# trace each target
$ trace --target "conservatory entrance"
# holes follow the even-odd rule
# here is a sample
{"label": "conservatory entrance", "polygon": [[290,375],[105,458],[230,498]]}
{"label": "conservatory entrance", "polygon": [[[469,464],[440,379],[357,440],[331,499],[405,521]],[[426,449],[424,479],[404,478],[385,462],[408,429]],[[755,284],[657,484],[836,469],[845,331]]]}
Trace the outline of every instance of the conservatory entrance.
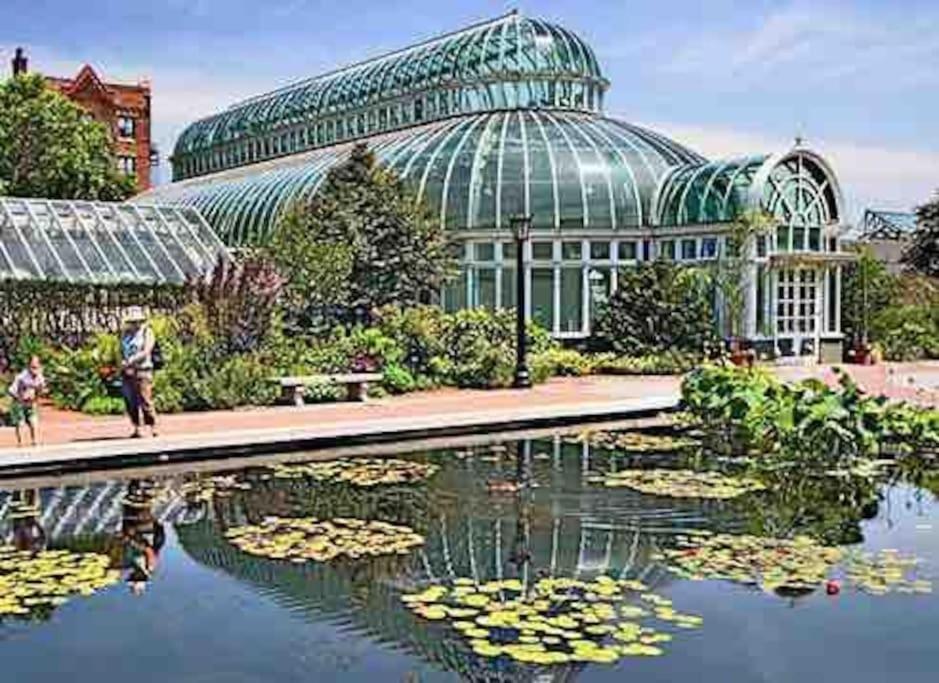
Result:
{"label": "conservatory entrance", "polygon": [[819,347],[823,290],[821,272],[810,268],[790,268],[776,271],[776,353],[783,357],[808,357],[817,358]]}

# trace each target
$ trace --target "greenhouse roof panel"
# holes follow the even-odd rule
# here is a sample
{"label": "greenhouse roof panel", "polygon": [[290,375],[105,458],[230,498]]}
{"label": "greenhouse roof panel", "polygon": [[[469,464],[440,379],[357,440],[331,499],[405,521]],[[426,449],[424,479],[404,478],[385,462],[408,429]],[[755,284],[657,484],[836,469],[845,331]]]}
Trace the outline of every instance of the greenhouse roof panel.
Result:
{"label": "greenhouse roof panel", "polygon": [[38,279],[96,283],[131,282],[180,283],[211,268],[226,248],[197,211],[189,208],[81,201],[67,201],[0,197],[0,279]]}
{"label": "greenhouse roof panel", "polygon": [[[510,104],[500,100],[498,93],[505,85],[527,80],[590,84],[602,92],[608,85],[593,51],[581,38],[566,28],[513,13],[250,98],[190,125],[177,140],[173,156],[176,161],[193,154],[220,151],[222,146],[237,140],[252,139],[304,123],[316,123],[345,112],[373,112],[375,103],[391,103],[404,97],[467,86],[478,87],[481,100],[464,103],[469,110],[500,109]],[[564,100],[561,108],[596,109],[597,105],[584,101]]]}

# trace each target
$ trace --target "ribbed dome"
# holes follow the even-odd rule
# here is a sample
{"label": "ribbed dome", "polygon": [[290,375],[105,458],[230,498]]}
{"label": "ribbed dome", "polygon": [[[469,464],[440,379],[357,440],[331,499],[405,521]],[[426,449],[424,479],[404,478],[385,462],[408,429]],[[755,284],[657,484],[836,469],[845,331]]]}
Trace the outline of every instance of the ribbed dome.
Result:
{"label": "ribbed dome", "polygon": [[[504,95],[517,99],[547,100],[548,93],[528,92],[554,80],[578,91],[551,97],[564,108],[597,110],[600,95],[607,85],[592,49],[571,31],[554,24],[513,13],[495,20],[474,26],[246,100],[222,112],[193,123],[179,137],[173,155],[177,159],[242,139],[254,138],[307,122],[392,102],[408,95],[419,95],[428,91],[462,90],[448,106],[449,110],[466,112],[505,107]],[[518,80],[536,81],[522,93],[506,93]]]}
{"label": "ribbed dome", "polygon": [[[533,110],[517,110],[468,115],[371,138],[368,142],[381,161],[411,183],[437,213],[448,230],[508,229],[508,217],[521,213],[532,214],[535,229],[572,229],[611,230],[649,225],[653,196],[661,178],[674,166],[704,162],[700,156],[663,136],[635,126],[594,115]],[[227,243],[237,245],[256,242],[267,237],[280,214],[296,199],[312,197],[330,168],[347,157],[351,145],[344,144],[159,187],[137,200],[196,206]]]}

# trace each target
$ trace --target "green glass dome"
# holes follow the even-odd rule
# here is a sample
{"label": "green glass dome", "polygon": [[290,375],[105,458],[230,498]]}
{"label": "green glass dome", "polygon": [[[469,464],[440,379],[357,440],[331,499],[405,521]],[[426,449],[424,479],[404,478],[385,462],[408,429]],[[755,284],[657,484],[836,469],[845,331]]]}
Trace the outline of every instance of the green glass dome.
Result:
{"label": "green glass dome", "polygon": [[[444,227],[452,231],[507,230],[510,215],[532,214],[535,229],[572,229],[613,230],[650,225],[653,198],[661,177],[675,166],[704,163],[704,159],[682,146],[649,130],[595,115],[556,111],[515,110],[461,116],[372,138],[368,141],[380,162],[396,170],[435,209]],[[138,199],[197,207],[229,245],[244,245],[264,240],[279,216],[294,200],[312,197],[332,166],[346,158],[351,144],[344,144],[163,186]]]}
{"label": "green glass dome", "polygon": [[692,224],[727,223],[747,210],[765,210],[787,225],[804,226],[821,226],[837,223],[841,217],[843,201],[838,181],[828,163],[819,155],[804,148],[798,147],[789,152],[776,155],[758,155],[693,164],[673,169],[664,177],[656,198],[655,223],[661,226],[678,226]]}
{"label": "green glass dome", "polygon": [[514,13],[240,102],[225,111],[193,123],[179,137],[173,155],[174,179],[190,177],[252,162],[410,126],[456,114],[520,107],[537,107],[599,112],[607,84],[592,49],[573,32],[551,23]]}

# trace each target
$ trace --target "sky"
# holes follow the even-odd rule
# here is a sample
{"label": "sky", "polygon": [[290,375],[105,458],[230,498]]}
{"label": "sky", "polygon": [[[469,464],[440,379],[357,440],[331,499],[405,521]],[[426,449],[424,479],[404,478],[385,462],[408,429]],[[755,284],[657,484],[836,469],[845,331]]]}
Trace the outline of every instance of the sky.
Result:
{"label": "sky", "polygon": [[73,75],[83,63],[91,63],[106,80],[131,81],[150,79],[153,90],[153,134],[162,155],[157,181],[169,181],[172,144],[187,124],[240,99],[514,10],[565,25],[591,44],[611,85],[606,97],[606,114],[658,130],[711,158],[787,149],[797,136],[831,160],[842,183],[852,221],[867,206],[909,210],[927,200],[939,187],[939,0],[535,0],[515,3],[454,0],[117,0],[0,0],[0,76],[6,76],[15,46],[26,47],[32,69],[51,75]]}

